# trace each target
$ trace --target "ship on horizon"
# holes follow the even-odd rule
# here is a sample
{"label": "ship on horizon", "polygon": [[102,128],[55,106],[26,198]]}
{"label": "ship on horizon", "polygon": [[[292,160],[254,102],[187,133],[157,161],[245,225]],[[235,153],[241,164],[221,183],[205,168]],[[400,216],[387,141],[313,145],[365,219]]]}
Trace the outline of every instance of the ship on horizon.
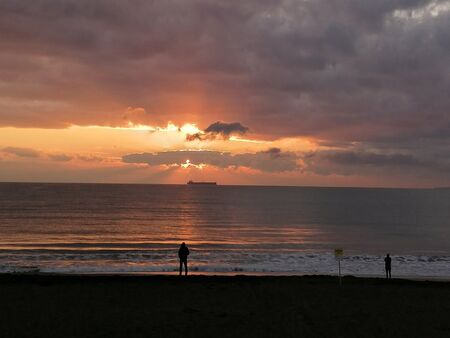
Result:
{"label": "ship on horizon", "polygon": [[199,181],[201,182],[196,182],[191,180],[186,183],[189,185],[217,185],[217,182],[205,182]]}

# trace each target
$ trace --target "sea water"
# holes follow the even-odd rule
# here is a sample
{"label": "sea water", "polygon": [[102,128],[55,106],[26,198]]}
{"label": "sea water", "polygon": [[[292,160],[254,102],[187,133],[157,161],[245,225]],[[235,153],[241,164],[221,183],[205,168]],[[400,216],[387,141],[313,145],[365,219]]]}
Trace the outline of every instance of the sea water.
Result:
{"label": "sea water", "polygon": [[30,271],[76,273],[175,272],[178,267],[177,249],[182,241],[186,242],[191,252],[189,258],[190,270],[198,273],[337,274],[337,264],[334,254],[334,248],[344,248],[341,265],[343,274],[382,276],[384,272],[383,258],[387,252],[392,255],[393,276],[450,278],[450,189],[385,189],[239,186],[80,184],[0,183],[0,272],[21,272]]}

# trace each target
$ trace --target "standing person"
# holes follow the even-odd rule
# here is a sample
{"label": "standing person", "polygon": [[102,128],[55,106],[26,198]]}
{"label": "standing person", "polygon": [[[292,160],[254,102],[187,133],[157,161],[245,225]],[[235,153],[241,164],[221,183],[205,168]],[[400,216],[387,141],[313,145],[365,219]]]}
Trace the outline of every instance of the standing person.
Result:
{"label": "standing person", "polygon": [[391,279],[391,258],[389,254],[389,252],[384,259],[385,263],[386,279]]}
{"label": "standing person", "polygon": [[186,242],[183,242],[180,247],[178,253],[178,254],[180,261],[179,274],[181,277],[182,273],[182,266],[184,263],[185,270],[185,274],[187,277],[188,271],[187,262],[187,258],[189,254],[189,250],[185,243]]}

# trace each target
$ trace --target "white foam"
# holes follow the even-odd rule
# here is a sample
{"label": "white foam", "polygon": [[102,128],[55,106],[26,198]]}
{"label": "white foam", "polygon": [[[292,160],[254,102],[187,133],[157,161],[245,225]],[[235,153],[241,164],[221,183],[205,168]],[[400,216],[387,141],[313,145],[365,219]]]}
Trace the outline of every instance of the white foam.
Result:
{"label": "white foam", "polygon": [[[158,272],[165,273],[177,271],[178,267],[178,262],[175,256],[164,251],[151,256],[146,252],[120,252],[112,254],[96,254],[90,253],[71,254],[19,255],[6,257],[0,256],[0,272],[23,272],[34,271],[58,273],[150,273]],[[199,273],[230,273],[291,274],[322,274],[333,275],[337,274],[337,262],[331,253],[317,252],[287,252],[281,253],[271,252],[233,251],[229,252],[223,251],[193,252],[189,259],[190,270]],[[424,256],[404,255],[398,256],[392,255],[392,269],[393,275],[399,277],[433,277],[450,278],[450,256]],[[341,264],[342,274],[350,275],[383,276],[384,272],[384,262],[382,256],[364,254],[347,256],[342,259]]]}

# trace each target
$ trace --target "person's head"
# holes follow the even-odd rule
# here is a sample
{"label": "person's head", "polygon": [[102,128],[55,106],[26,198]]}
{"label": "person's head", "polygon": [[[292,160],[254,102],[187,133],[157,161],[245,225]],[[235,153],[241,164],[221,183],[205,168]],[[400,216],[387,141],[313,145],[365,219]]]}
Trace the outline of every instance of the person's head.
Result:
{"label": "person's head", "polygon": [[390,257],[390,255],[391,254],[387,253],[387,257]]}
{"label": "person's head", "polygon": [[181,246],[184,247],[186,246],[185,242],[182,242]]}

